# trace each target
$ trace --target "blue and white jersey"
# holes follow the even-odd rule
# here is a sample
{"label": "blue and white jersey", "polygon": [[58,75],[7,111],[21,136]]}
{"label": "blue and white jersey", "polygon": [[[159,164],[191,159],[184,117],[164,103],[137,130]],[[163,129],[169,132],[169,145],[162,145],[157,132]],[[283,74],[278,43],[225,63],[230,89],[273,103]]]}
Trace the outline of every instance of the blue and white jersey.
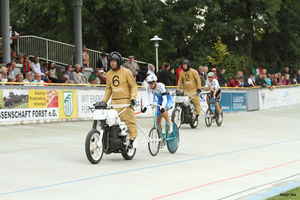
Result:
{"label": "blue and white jersey", "polygon": [[173,101],[172,102],[172,97],[169,93],[164,84],[159,82],[160,83],[157,83],[156,89],[151,89],[149,85],[146,86],[146,93],[145,102],[145,106],[148,106],[150,103],[151,94],[153,94],[153,102],[157,102],[159,104],[163,106],[161,107],[166,107],[168,110],[170,106],[171,107],[172,107]]}

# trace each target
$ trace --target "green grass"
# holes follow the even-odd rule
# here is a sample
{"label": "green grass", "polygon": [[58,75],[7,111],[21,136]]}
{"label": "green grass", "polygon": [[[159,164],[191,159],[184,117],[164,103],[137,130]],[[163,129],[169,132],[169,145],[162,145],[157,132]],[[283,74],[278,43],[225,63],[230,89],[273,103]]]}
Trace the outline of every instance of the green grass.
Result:
{"label": "green grass", "polygon": [[277,196],[270,198],[266,199],[269,200],[300,200],[300,187],[296,188],[295,189],[284,192]]}

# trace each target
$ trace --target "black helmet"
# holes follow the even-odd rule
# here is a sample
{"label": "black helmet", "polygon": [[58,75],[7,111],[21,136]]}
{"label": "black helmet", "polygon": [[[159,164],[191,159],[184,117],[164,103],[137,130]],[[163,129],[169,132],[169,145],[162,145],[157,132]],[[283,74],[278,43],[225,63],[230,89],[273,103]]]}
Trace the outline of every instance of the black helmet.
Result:
{"label": "black helmet", "polygon": [[108,62],[110,62],[112,60],[116,60],[117,62],[117,66],[120,67],[122,63],[122,61],[123,61],[120,53],[116,52],[111,52],[108,58]]}
{"label": "black helmet", "polygon": [[189,70],[191,66],[191,62],[190,61],[186,59],[187,60],[183,60],[182,64],[182,68],[183,68],[183,64],[187,64],[187,69],[185,70],[186,69],[182,69],[185,71]]}

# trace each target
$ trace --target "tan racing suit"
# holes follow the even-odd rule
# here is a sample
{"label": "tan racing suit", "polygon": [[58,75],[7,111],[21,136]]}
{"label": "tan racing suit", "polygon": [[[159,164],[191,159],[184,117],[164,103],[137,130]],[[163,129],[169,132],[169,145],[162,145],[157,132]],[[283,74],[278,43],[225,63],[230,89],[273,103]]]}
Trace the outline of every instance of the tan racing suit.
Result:
{"label": "tan racing suit", "polygon": [[183,89],[184,93],[187,93],[189,97],[193,97],[192,100],[196,108],[196,113],[198,116],[201,112],[200,102],[200,98],[199,95],[190,95],[193,93],[197,93],[197,89],[201,89],[201,81],[199,76],[196,70],[192,69],[188,69],[190,70],[184,71],[184,70],[180,72],[178,81],[177,90],[178,90],[178,92],[183,84]]}
{"label": "tan racing suit", "polygon": [[[111,103],[112,105],[117,104],[130,104],[131,100],[135,100],[137,95],[137,85],[130,70],[126,69],[127,68],[120,67],[120,69],[115,71],[111,70],[107,73],[106,78],[106,87],[105,94],[103,100],[105,102],[107,102],[110,98],[111,97],[112,98]],[[135,112],[134,112],[133,108],[127,108],[127,110],[120,115],[120,117],[126,124],[128,128],[131,140],[135,139],[137,135],[137,129]],[[119,112],[125,108],[118,108],[117,111]]]}

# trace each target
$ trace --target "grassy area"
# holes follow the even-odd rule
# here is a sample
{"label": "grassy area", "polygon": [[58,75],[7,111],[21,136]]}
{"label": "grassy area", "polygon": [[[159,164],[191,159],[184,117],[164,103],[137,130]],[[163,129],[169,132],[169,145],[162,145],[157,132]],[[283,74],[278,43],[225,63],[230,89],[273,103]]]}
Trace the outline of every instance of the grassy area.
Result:
{"label": "grassy area", "polygon": [[270,198],[266,199],[269,200],[300,200],[300,187],[299,187],[297,188],[296,188],[292,190],[285,192],[284,192],[277,196]]}

